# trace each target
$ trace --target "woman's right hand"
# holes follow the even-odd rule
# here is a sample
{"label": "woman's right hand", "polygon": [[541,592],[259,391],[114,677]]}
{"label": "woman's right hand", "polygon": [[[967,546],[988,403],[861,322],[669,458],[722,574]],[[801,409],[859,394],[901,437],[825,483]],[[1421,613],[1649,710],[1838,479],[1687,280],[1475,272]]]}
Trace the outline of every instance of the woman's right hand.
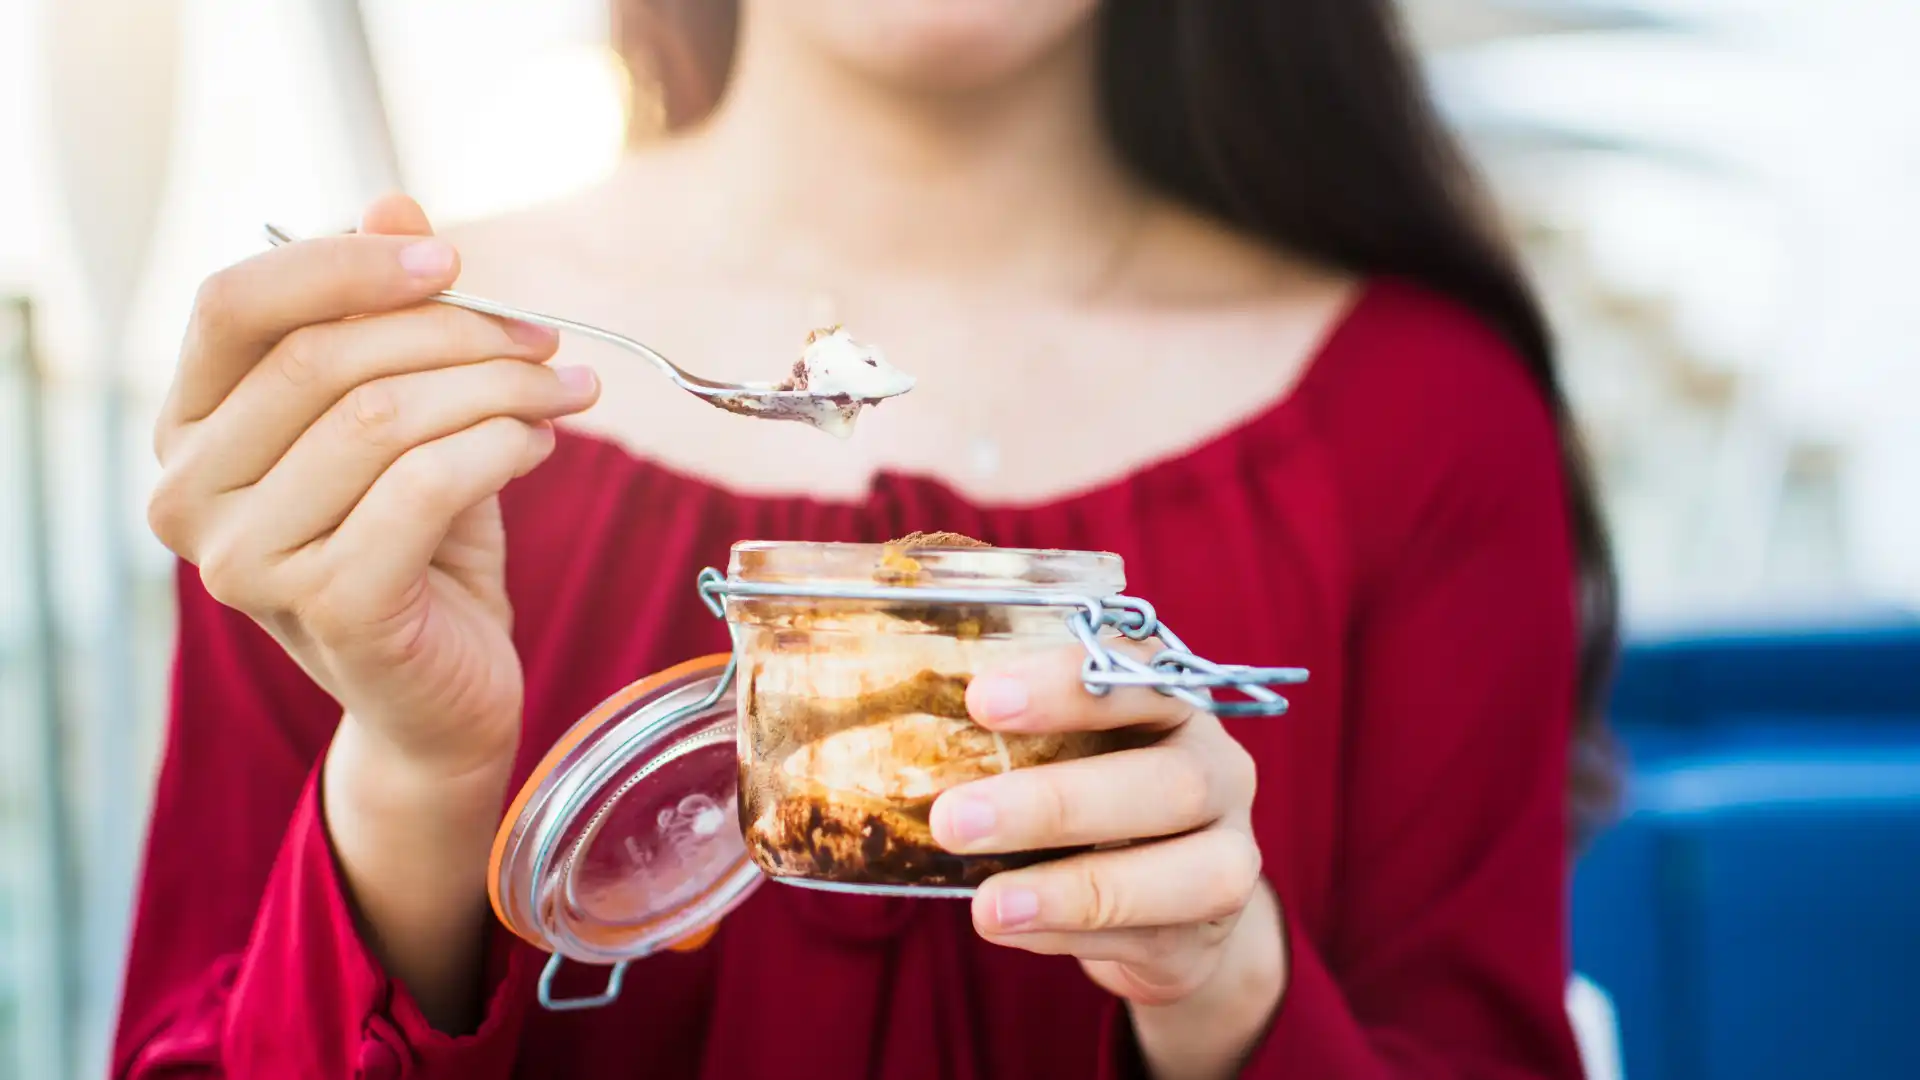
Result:
{"label": "woman's right hand", "polygon": [[599,390],[589,370],[548,367],[558,339],[548,331],[425,301],[458,276],[458,257],[411,200],[395,197],[373,205],[359,234],[310,240],[265,252],[209,277],[198,296],[177,374],[157,428],[155,445],[164,470],[150,504],[150,523],[163,543],[197,567],[211,596],[253,617],[341,704],[359,740],[412,775],[453,779],[505,769],[517,745],[523,686],[503,577],[505,550],[497,494],[508,481],[540,465],[554,447],[552,420],[589,407]]}

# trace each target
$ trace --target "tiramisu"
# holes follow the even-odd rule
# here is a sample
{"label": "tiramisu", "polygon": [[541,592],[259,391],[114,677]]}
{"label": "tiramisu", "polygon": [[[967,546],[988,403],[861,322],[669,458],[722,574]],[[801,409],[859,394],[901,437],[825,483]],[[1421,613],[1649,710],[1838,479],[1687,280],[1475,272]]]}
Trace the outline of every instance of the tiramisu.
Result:
{"label": "tiramisu", "polygon": [[[968,717],[964,696],[973,672],[1071,641],[1059,620],[1016,620],[1005,604],[882,604],[855,606],[840,602],[758,625],[750,617],[735,624],[741,659],[741,815],[749,852],[772,875],[876,887],[971,887],[1002,870],[1059,856],[1053,851],[986,857],[953,855],[934,842],[927,818],[933,802],[945,790],[999,773],[1114,750],[1127,738],[1115,733],[1001,734],[980,727]],[[931,553],[988,548],[977,540],[953,533],[921,533],[875,548],[873,581],[898,587],[953,588]]]}

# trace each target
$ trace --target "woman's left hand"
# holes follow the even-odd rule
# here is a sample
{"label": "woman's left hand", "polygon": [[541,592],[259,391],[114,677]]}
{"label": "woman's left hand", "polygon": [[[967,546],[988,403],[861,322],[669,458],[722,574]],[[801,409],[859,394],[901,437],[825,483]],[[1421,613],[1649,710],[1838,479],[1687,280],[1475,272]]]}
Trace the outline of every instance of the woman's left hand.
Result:
{"label": "woman's left hand", "polygon": [[[967,784],[942,795],[932,809],[932,832],[945,847],[959,853],[984,854],[1145,841],[996,875],[981,886],[971,911],[977,932],[991,942],[1044,954],[1073,955],[1097,984],[1134,1004],[1136,1027],[1150,1014],[1178,1011],[1182,1027],[1252,1027],[1242,1034],[1249,1042],[1264,1030],[1286,984],[1283,935],[1277,905],[1261,874],[1261,855],[1249,824],[1256,779],[1253,759],[1213,715],[1147,689],[1118,689],[1100,698],[1086,692],[1080,681],[1082,653],[1069,650],[1015,670],[977,676],[967,690],[968,711],[984,727],[1010,734],[1143,728],[1161,735],[1145,747],[1016,771]],[[1244,1017],[1215,1016],[1214,1002],[1228,1002]]]}

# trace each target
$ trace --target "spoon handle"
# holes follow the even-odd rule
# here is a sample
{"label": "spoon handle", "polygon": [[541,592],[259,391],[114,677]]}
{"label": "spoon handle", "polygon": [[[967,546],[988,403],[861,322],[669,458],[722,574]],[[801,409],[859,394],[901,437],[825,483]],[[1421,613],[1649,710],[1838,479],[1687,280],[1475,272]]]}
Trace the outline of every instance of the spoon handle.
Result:
{"label": "spoon handle", "polygon": [[[576,334],[598,340],[636,354],[650,361],[666,376],[684,389],[697,393],[704,393],[716,388],[712,384],[685,373],[656,350],[628,336],[582,322],[523,309],[492,300],[448,289],[429,298],[435,301],[492,316],[543,326],[556,331]],[[281,246],[295,242],[297,238],[282,228],[268,223],[264,229],[273,246]]]}
{"label": "spoon handle", "polygon": [[671,379],[689,389],[699,389],[699,381],[683,372],[652,348],[628,336],[582,322],[514,307],[503,303],[448,289],[430,298],[438,302],[497,317],[543,326],[556,331],[571,333],[599,340],[634,353],[650,361]]}

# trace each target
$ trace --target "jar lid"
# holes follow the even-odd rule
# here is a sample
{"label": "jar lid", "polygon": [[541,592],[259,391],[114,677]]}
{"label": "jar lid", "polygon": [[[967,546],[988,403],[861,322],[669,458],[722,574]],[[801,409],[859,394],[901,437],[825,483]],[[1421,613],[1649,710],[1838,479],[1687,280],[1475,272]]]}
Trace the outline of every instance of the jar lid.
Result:
{"label": "jar lid", "polygon": [[638,959],[664,948],[696,949],[764,878],[747,854],[738,821],[738,761],[731,657],[721,654],[689,661],[636,682],[610,698],[572,727],[537,766],[510,805],[492,848],[487,886],[494,911],[509,930],[538,947],[580,962],[606,964]]}

